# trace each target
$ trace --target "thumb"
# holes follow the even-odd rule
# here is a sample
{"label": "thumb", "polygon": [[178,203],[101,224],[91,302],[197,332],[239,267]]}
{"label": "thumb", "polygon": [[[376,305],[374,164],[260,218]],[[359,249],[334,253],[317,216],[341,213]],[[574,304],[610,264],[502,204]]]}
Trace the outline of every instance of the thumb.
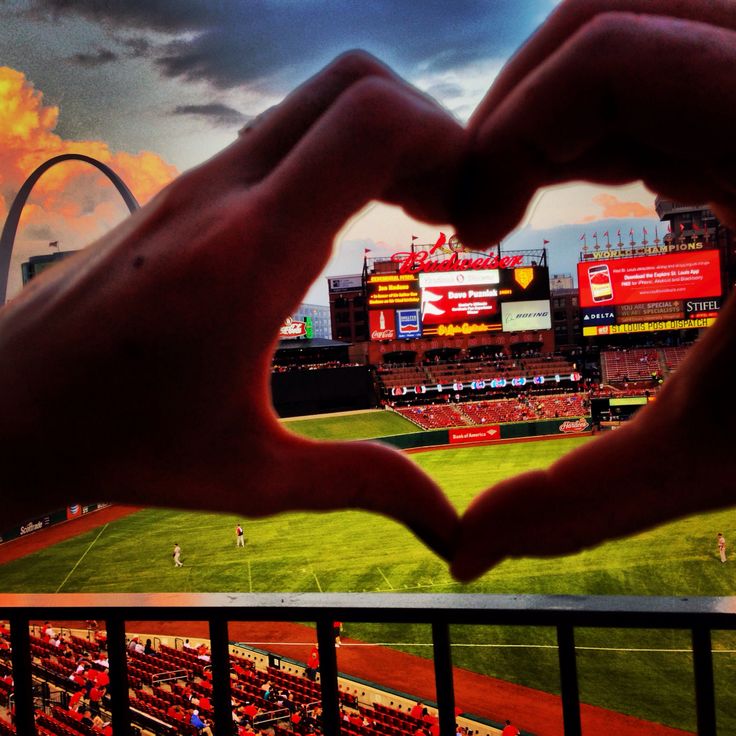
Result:
{"label": "thumb", "polygon": [[376,512],[394,519],[407,527],[434,552],[447,560],[452,558],[459,519],[457,511],[434,481],[406,456],[394,449],[376,442],[318,442],[290,435],[288,441],[290,462],[282,464],[285,470],[278,483],[284,490],[280,504],[285,509],[319,510],[360,509]]}

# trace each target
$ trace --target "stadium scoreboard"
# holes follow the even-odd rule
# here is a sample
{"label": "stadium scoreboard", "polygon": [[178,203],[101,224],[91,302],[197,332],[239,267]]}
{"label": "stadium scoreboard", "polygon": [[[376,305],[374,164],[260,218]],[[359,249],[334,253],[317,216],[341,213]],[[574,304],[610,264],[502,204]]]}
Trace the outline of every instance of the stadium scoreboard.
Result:
{"label": "stadium scoreboard", "polygon": [[498,331],[510,332],[551,329],[549,274],[546,267],[545,266],[508,267],[455,270],[438,270],[415,273],[385,273],[369,275],[366,280],[366,291],[371,340],[405,339],[433,336],[448,336],[480,334]]}

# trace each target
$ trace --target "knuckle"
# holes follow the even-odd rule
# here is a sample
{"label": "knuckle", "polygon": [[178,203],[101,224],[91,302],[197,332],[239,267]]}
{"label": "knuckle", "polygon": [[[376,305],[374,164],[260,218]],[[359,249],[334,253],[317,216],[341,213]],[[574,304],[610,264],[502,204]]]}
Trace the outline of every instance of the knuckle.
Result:
{"label": "knuckle", "polygon": [[624,40],[632,35],[632,15],[618,12],[604,12],[592,16],[580,29],[576,35],[585,46],[594,54],[591,58],[604,58],[607,52],[613,52],[616,48],[620,49]]}
{"label": "knuckle", "polygon": [[390,132],[403,129],[411,123],[406,99],[396,91],[395,87],[386,80],[375,77],[367,77],[353,85],[344,95],[341,101],[350,113],[350,124],[371,137],[384,136]]}
{"label": "knuckle", "polygon": [[388,72],[385,66],[375,57],[363,50],[350,50],[337,57],[329,66],[329,71],[334,74],[349,81],[354,80],[358,80],[368,76],[387,76]]}

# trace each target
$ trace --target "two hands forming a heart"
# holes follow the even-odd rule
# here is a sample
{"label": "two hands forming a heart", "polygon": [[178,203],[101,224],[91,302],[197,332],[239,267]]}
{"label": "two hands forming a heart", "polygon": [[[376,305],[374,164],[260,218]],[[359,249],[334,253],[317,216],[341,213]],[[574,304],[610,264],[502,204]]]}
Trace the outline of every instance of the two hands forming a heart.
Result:
{"label": "two hands forming a heart", "polygon": [[401,454],[371,443],[315,443],[290,435],[278,422],[269,403],[270,359],[279,325],[326,263],[337,231],[369,201],[377,199],[403,206],[410,215],[434,223],[452,222],[464,243],[478,247],[498,240],[517,224],[538,187],[576,179],[612,184],[641,178],[654,191],[683,202],[710,202],[723,222],[736,223],[736,91],[736,4],[728,0],[568,0],[509,62],[466,127],[365,54],[347,54],[305,84],[216,157],[179,178],[144,208],[102,240],[35,281],[0,313],[0,435],[7,523],[70,501],[101,500],[219,510],[256,516],[292,509],[363,508],[386,514],[402,522],[451,563],[455,576],[469,580],[508,555],[560,555],[688,513],[730,504],[736,461],[725,430],[736,416],[736,395],[729,369],[736,364],[736,304],[731,303],[651,406],[626,428],[570,454],[549,469],[509,479],[479,495],[461,517],[430,479]]}

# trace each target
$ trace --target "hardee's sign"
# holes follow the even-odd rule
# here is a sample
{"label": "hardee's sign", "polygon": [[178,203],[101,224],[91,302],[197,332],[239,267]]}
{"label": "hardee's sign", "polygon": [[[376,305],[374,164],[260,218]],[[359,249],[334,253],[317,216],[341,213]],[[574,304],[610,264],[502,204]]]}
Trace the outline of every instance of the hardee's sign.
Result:
{"label": "hardee's sign", "polygon": [[582,417],[577,420],[568,420],[561,423],[559,427],[559,431],[566,434],[579,433],[585,431],[590,426],[586,418]]}

